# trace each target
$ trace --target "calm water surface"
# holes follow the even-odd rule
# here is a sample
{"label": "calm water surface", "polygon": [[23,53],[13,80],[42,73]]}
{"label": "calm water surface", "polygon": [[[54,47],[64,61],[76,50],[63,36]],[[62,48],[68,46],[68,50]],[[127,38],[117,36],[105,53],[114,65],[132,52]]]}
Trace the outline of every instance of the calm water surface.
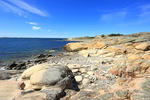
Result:
{"label": "calm water surface", "polygon": [[14,59],[18,58],[29,57],[33,55],[39,54],[47,50],[62,50],[61,48],[66,44],[70,42],[68,41],[64,41],[64,39],[62,38],[0,38],[0,60],[1,62],[5,60]]}

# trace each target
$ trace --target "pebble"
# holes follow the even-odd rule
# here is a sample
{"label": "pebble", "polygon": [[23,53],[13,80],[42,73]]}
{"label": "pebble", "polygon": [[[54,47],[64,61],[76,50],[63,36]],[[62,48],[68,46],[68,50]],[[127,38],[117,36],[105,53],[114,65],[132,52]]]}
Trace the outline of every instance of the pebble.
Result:
{"label": "pebble", "polygon": [[85,78],[84,78],[82,82],[83,85],[85,85],[89,83],[90,82],[89,79]]}
{"label": "pebble", "polygon": [[72,69],[72,72],[75,73],[79,71],[79,69]]}
{"label": "pebble", "polygon": [[81,77],[83,76],[77,75],[79,76],[75,76],[75,78],[77,82],[81,82],[83,78]]}
{"label": "pebble", "polygon": [[87,72],[85,68],[80,68],[82,69],[79,69],[81,73],[86,73]]}
{"label": "pebble", "polygon": [[95,66],[91,66],[91,70],[96,70],[97,68],[97,66],[93,65]]}
{"label": "pebble", "polygon": [[92,71],[88,71],[87,74],[91,76],[92,75],[94,75],[94,72]]}

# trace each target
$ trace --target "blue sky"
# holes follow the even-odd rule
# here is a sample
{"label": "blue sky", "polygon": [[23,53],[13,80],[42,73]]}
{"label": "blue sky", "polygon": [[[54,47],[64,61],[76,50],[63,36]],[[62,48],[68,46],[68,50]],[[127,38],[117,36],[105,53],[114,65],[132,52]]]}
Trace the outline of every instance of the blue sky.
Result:
{"label": "blue sky", "polygon": [[126,34],[138,32],[146,32],[150,31],[150,0],[0,0],[0,37],[56,37],[70,37],[89,36],[93,36],[102,34],[119,33]]}

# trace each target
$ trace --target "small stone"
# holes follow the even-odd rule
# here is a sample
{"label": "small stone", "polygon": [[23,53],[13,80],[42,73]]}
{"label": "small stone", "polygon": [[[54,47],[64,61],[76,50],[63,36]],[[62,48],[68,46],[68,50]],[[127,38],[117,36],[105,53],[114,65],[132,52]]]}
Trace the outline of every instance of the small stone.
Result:
{"label": "small stone", "polygon": [[72,69],[72,72],[75,73],[79,71],[78,69]]}
{"label": "small stone", "polygon": [[97,79],[98,78],[94,75],[92,75],[88,78],[90,79],[90,83],[94,83]]}
{"label": "small stone", "polygon": [[97,68],[97,66],[91,66],[91,70],[96,70]]}
{"label": "small stone", "polygon": [[98,97],[98,100],[111,100],[109,99],[113,98],[114,94],[112,93],[107,93],[105,94],[104,94]]}
{"label": "small stone", "polygon": [[83,78],[81,77],[83,76],[75,76],[75,78],[77,82],[81,82]]}
{"label": "small stone", "polygon": [[25,83],[23,82],[18,82],[18,88],[22,90],[24,90],[25,86]]}
{"label": "small stone", "polygon": [[116,93],[118,97],[122,98],[123,99],[128,96],[128,91],[126,91],[118,90]]}
{"label": "small stone", "polygon": [[90,76],[86,74],[85,73],[84,77],[87,78]]}
{"label": "small stone", "polygon": [[60,88],[52,88],[50,89],[43,89],[39,92],[45,93],[47,95],[47,99],[45,100],[58,100],[65,95],[64,91]]}
{"label": "small stone", "polygon": [[87,72],[85,68],[82,68],[78,70],[82,73],[86,73]]}
{"label": "small stone", "polygon": [[83,85],[85,85],[89,83],[90,82],[89,79],[84,78],[82,82]]}
{"label": "small stone", "polygon": [[92,71],[88,71],[87,74],[91,76],[92,75],[94,75],[94,72]]}

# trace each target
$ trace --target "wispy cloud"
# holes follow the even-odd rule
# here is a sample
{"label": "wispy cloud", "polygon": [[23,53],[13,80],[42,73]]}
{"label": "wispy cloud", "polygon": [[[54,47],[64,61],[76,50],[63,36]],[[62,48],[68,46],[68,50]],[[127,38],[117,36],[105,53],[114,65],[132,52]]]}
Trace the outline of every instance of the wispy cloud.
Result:
{"label": "wispy cloud", "polygon": [[18,8],[6,2],[2,1],[0,1],[0,7],[4,9],[5,11],[15,13],[19,15],[20,15],[20,16],[25,14],[25,12]]}
{"label": "wispy cloud", "polygon": [[1,0],[0,3],[0,5],[3,9],[8,11],[8,10],[14,13],[16,13],[20,15],[22,15],[27,12],[28,12],[42,16],[47,16],[49,15],[45,12],[44,12],[37,8],[32,6],[31,5],[27,3],[22,0]]}
{"label": "wispy cloud", "polygon": [[133,7],[133,11],[131,10],[132,8],[131,7],[127,8],[130,9],[130,13],[129,11],[130,15],[129,13],[128,15],[133,18],[133,17],[135,18],[129,21],[122,22],[116,25],[120,26],[124,26],[137,25],[144,25],[148,23],[150,23],[150,4],[140,5],[142,4],[138,5],[134,8]]}
{"label": "wispy cloud", "polygon": [[121,12],[116,12],[103,14],[102,15],[100,19],[103,21],[112,21],[117,19],[118,20],[124,18],[127,14],[127,12],[123,11],[119,11]]}
{"label": "wispy cloud", "polygon": [[147,5],[142,5],[139,7],[141,12],[139,16],[144,17],[150,17],[150,4],[145,4]]}
{"label": "wispy cloud", "polygon": [[49,32],[52,32],[52,30],[50,29],[46,30]]}
{"label": "wispy cloud", "polygon": [[34,22],[25,22],[31,25],[38,25],[38,23]]}
{"label": "wispy cloud", "polygon": [[144,11],[146,11],[150,9],[150,4],[145,4],[147,5],[141,5],[140,8]]}
{"label": "wispy cloud", "polygon": [[35,30],[40,30],[41,28],[36,26],[32,26],[32,29]]}

